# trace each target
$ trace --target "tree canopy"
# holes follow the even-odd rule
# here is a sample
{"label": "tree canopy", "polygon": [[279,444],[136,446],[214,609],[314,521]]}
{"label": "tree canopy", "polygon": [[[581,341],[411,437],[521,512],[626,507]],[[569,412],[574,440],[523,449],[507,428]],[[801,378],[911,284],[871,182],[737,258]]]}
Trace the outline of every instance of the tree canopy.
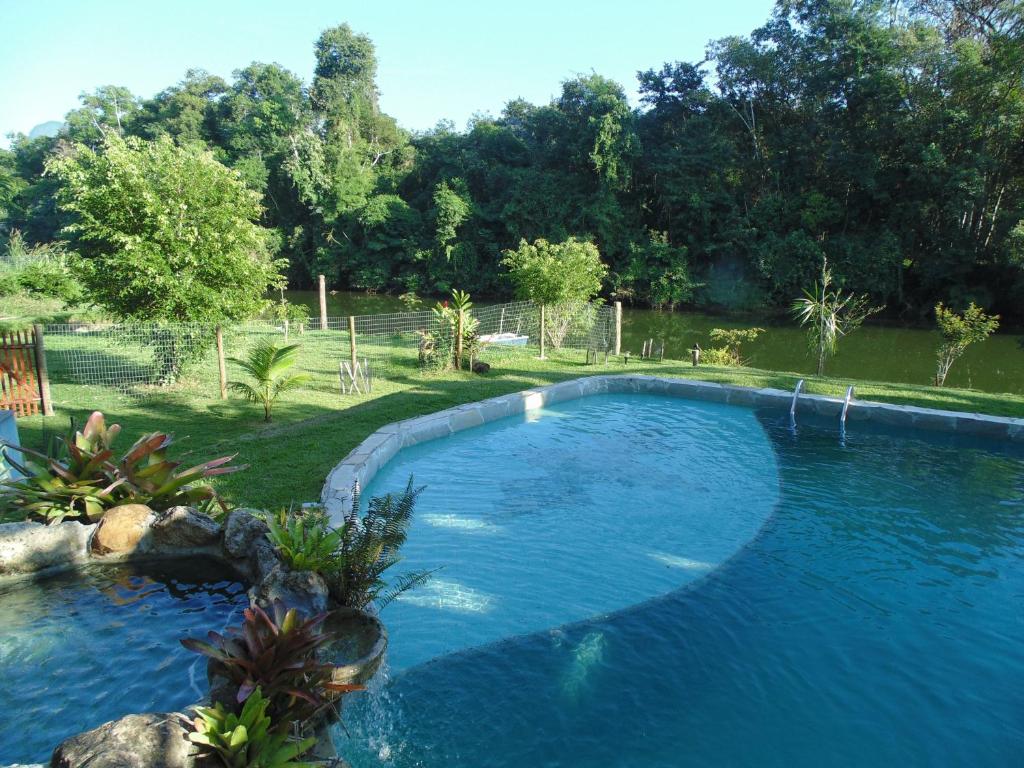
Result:
{"label": "tree canopy", "polygon": [[97,149],[76,143],[66,154],[52,159],[47,168],[62,182],[58,196],[61,209],[71,216],[63,231],[81,256],[81,275],[91,301],[124,318],[209,322],[250,317],[261,307],[266,289],[280,280],[279,264],[268,257],[265,231],[254,222],[260,215],[259,195],[246,188],[235,173],[216,161],[210,152],[197,145],[176,146],[166,135],[152,142],[108,133]]}
{"label": "tree canopy", "polygon": [[555,305],[568,302],[588,301],[600,291],[607,268],[602,262],[597,248],[591,243],[570,238],[561,243],[551,243],[541,238],[531,244],[523,240],[517,249],[507,251],[502,263],[508,269],[518,296],[542,305]]}
{"label": "tree canopy", "polygon": [[498,116],[479,115],[462,131],[443,123],[429,131],[410,135],[379,109],[374,43],[345,25],[325,30],[313,47],[314,78],[308,85],[277,64],[251,63],[226,82],[197,69],[149,100],[110,85],[85,95],[57,138],[15,138],[10,152],[0,153],[0,229],[19,229],[34,243],[58,237],[67,216],[52,205],[57,179],[42,174],[45,161],[75,143],[98,148],[108,134],[202,145],[263,201],[258,223],[273,231],[272,248],[289,261],[288,278],[296,286],[310,285],[322,271],[335,287],[435,294],[457,287],[493,297],[510,293],[501,255],[522,241],[593,241],[608,269],[603,294],[653,306],[782,307],[811,282],[827,258],[837,284],[903,317],[925,319],[938,301],[961,309],[971,303],[1021,319],[1024,294],[1024,10],[1015,0],[915,0],[907,5],[867,0],[783,0],[761,28],[711,43],[704,61],[659,63],[638,73],[640,104],[630,105],[623,86],[596,73],[570,78],[548,105],[511,100]]}

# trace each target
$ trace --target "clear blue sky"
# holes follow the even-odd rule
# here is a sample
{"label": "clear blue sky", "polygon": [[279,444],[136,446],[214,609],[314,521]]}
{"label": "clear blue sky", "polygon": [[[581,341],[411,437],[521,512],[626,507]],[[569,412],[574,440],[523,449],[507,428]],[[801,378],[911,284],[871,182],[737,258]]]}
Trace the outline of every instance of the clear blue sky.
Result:
{"label": "clear blue sky", "polygon": [[500,4],[479,0],[356,2],[313,0],[169,0],[0,0],[0,134],[26,132],[39,123],[60,118],[77,104],[78,93],[106,84],[122,85],[145,98],[180,80],[187,68],[198,67],[228,78],[232,71],[254,61],[278,62],[309,82],[313,66],[312,46],[321,29],[344,22],[373,39],[377,49],[382,108],[408,129],[426,129],[447,118],[461,128],[475,111],[497,114],[508,100],[519,96],[538,104],[548,102],[568,76],[594,71],[621,82],[635,103],[635,72],[672,60],[699,60],[709,39],[747,34],[769,17],[772,0],[721,0],[711,3],[688,0],[546,0],[517,0]]}

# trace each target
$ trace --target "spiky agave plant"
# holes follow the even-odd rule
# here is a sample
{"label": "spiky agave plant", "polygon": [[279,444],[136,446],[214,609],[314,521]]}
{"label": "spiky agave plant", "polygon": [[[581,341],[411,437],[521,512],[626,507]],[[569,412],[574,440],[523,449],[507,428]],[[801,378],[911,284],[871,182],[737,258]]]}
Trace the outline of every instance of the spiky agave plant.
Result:
{"label": "spiky agave plant", "polygon": [[296,344],[279,346],[268,340],[262,340],[253,345],[245,359],[229,358],[250,376],[252,382],[234,381],[229,383],[229,389],[251,402],[258,403],[263,406],[265,422],[271,421],[273,406],[279,396],[285,392],[299,387],[309,379],[309,374],[291,371],[297,363],[300,346]]}
{"label": "spiky agave plant", "polygon": [[362,609],[374,602],[380,610],[402,593],[426,582],[434,572],[427,570],[415,571],[403,574],[390,585],[383,578],[384,573],[401,561],[399,553],[406,540],[416,501],[423,488],[414,488],[414,481],[411,476],[405,491],[397,496],[390,494],[370,500],[365,516],[359,516],[360,496],[358,484],[354,485],[352,506],[341,527],[341,541],[337,567],[324,575],[334,599],[343,605]]}

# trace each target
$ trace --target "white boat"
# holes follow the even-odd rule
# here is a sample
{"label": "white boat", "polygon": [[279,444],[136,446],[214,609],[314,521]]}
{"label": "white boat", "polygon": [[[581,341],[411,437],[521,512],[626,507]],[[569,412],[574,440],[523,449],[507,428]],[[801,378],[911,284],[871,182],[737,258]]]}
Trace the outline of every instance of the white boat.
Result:
{"label": "white boat", "polygon": [[478,340],[484,344],[493,344],[511,346],[526,346],[528,342],[528,336],[516,334],[509,332],[503,333],[481,335]]}

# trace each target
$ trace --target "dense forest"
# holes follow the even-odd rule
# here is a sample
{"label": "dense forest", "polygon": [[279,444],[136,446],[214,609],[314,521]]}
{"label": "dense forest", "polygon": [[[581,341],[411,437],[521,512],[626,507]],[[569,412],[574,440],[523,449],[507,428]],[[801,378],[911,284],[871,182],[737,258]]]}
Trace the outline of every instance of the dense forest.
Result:
{"label": "dense forest", "polygon": [[958,307],[971,301],[1019,320],[1024,296],[1024,10],[1019,0],[914,0],[910,3],[838,0],[780,0],[768,22],[748,35],[711,42],[703,62],[670,62],[638,73],[640,105],[631,107],[622,86],[596,73],[567,80],[549,105],[510,100],[499,117],[477,116],[463,132],[445,124],[411,135],[379,109],[372,41],[343,25],[324,31],[316,43],[312,83],[275,64],[254,63],[235,72],[230,82],[197,69],[149,100],[122,87],[104,86],[84,95],[56,137],[14,136],[10,150],[0,150],[0,233],[18,230],[31,243],[61,238],[62,216],[54,201],[58,179],[44,165],[76,143],[98,146],[105,132],[205,146],[263,198],[262,224],[272,232],[275,255],[287,259],[290,285],[307,287],[322,272],[336,288],[438,294],[456,287],[482,295],[507,296],[512,288],[501,266],[502,252],[525,240],[577,237],[594,241],[609,269],[604,294],[643,305],[757,309],[787,304],[819,274],[825,256],[839,281],[908,320],[925,316],[939,300]]}

